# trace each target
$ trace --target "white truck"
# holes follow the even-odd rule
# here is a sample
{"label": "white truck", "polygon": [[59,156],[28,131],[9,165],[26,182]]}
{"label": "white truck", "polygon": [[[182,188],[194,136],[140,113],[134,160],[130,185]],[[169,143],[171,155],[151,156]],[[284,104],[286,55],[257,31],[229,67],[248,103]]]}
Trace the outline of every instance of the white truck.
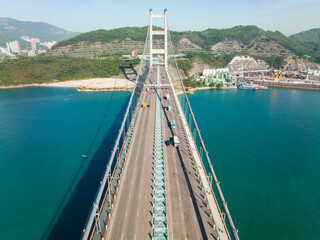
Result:
{"label": "white truck", "polygon": [[166,94],[166,98],[165,96],[166,100],[168,100],[170,99],[170,95],[168,94]]}
{"label": "white truck", "polygon": [[173,136],[173,143],[174,147],[179,147],[180,143],[178,137],[179,136]]}

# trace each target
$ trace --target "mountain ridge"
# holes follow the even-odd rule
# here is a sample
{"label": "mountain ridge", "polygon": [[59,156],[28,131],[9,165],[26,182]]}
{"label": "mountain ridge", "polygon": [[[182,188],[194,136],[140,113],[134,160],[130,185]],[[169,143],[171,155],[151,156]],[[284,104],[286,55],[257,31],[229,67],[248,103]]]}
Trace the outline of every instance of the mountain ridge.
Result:
{"label": "mountain ridge", "polygon": [[296,40],[296,41],[309,42],[320,43],[320,28],[314,28],[309,30],[300,32],[289,36],[290,38]]}
{"label": "mountain ridge", "polygon": [[[254,25],[244,26],[239,25],[231,28],[221,29],[208,29],[201,31],[185,31],[181,32],[175,31],[170,31],[173,43],[178,51],[185,52],[203,52],[215,54],[222,54],[263,55],[272,56],[281,55],[285,56],[294,55],[300,56],[309,55],[320,57],[320,43],[313,43],[297,41],[286,36],[279,31],[266,31]],[[100,51],[94,56],[113,54],[118,52],[125,53],[130,53],[134,47],[142,51],[147,32],[148,26],[143,27],[125,27],[108,30],[101,29],[84,33],[67,40],[59,42],[52,49],[51,54],[67,54],[75,56],[81,56],[87,52],[89,57],[95,57],[88,52]],[[158,38],[156,38],[158,46],[164,43]]]}
{"label": "mountain ridge", "polygon": [[23,21],[11,18],[0,17],[0,33],[2,33],[2,38],[0,35],[0,43],[3,44],[5,36],[12,39],[19,40],[21,36],[27,36],[36,38],[40,38],[41,42],[52,41],[60,41],[69,39],[81,33],[68,31],[66,30],[48,23],[43,22]]}

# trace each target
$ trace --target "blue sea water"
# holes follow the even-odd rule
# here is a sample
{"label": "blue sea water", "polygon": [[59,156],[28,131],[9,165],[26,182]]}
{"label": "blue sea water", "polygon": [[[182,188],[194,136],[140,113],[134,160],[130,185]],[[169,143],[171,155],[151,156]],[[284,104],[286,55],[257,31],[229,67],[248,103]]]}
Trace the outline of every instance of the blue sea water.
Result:
{"label": "blue sea water", "polygon": [[[312,90],[273,88],[266,91],[214,90],[200,91],[189,97],[194,112],[230,210],[241,239],[319,239],[320,233],[320,147],[320,92]],[[23,88],[25,89],[0,90],[0,239],[79,239],[96,191],[98,184],[114,142],[129,94],[120,92],[78,93],[74,89],[52,88]],[[81,154],[88,154],[88,159],[81,158]]]}
{"label": "blue sea water", "polygon": [[[73,89],[53,88],[23,88],[23,89],[0,90],[0,214],[0,239],[79,239],[95,194],[102,173],[119,127],[124,106],[130,94],[121,92],[79,93]],[[88,159],[81,158],[81,154],[88,154]]]}
{"label": "blue sea water", "polygon": [[239,230],[240,238],[248,240],[261,239],[319,239],[320,233],[320,103],[320,92],[313,90],[272,88],[267,91],[215,90],[200,91],[189,97],[191,103],[217,175],[236,226]]}

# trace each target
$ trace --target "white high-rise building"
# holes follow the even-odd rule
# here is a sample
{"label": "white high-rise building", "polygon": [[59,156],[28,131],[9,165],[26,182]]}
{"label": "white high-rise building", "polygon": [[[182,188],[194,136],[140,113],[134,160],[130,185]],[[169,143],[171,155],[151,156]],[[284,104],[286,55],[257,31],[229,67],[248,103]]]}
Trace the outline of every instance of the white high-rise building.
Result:
{"label": "white high-rise building", "polygon": [[8,56],[13,57],[16,55],[12,54],[10,51],[9,52],[7,48],[4,48],[0,47],[0,52]]}
{"label": "white high-rise building", "polygon": [[30,39],[31,43],[32,51],[36,51],[37,49],[36,43],[41,41],[38,39],[40,38],[32,38]]}
{"label": "white high-rise building", "polygon": [[8,51],[14,53],[19,53],[19,55],[21,51],[20,50],[20,46],[18,41],[14,41],[12,42],[6,43]]}

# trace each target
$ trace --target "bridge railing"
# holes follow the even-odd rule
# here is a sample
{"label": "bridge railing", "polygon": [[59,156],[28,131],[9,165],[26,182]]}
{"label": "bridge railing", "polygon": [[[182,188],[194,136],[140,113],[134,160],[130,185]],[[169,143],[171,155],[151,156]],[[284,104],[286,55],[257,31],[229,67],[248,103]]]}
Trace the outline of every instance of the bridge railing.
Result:
{"label": "bridge railing", "polygon": [[181,106],[193,137],[194,142],[197,148],[198,153],[201,160],[204,168],[206,172],[209,183],[221,216],[225,225],[226,230],[228,233],[228,237],[231,239],[239,240],[238,231],[235,227],[230,213],[226,202],[220,187],[220,183],[217,178],[208,152],[206,148],[203,140],[196,120],[191,107],[189,100],[187,96],[176,60],[172,42],[169,30],[169,46],[171,46],[171,52],[168,53],[169,57],[168,62],[168,71],[171,81],[178,80],[180,83],[182,94],[179,98]]}
{"label": "bridge railing", "polygon": [[199,129],[190,105],[188,98],[183,94],[180,98],[180,102],[182,106],[183,111],[186,118],[195,144],[197,148],[197,151],[199,155],[206,173],[209,183],[221,216],[224,222],[229,238],[237,240],[239,239],[238,232],[234,225],[232,218],[220,187],[220,183],[218,180],[213,167],[208,151],[207,151]]}
{"label": "bridge railing", "polygon": [[136,83],[131,95],[122,123],[107,165],[103,176],[100,182],[100,186],[96,194],[94,202],[87,220],[81,239],[96,239],[95,234],[102,235],[105,231],[111,211],[116,192],[117,192],[120,179],[125,158],[129,148],[138,115],[138,111],[140,107],[144,91],[138,90],[138,84],[142,82],[141,78]]}
{"label": "bridge railing", "polygon": [[125,163],[126,156],[129,149],[138,115],[138,113],[142,100],[144,92],[143,89],[145,80],[149,70],[149,63],[146,58],[142,57],[137,78],[128,103],[115,143],[101,181],[88,217],[81,237],[82,240],[93,239],[101,239],[106,231],[109,221],[113,204],[118,188],[123,167]]}

